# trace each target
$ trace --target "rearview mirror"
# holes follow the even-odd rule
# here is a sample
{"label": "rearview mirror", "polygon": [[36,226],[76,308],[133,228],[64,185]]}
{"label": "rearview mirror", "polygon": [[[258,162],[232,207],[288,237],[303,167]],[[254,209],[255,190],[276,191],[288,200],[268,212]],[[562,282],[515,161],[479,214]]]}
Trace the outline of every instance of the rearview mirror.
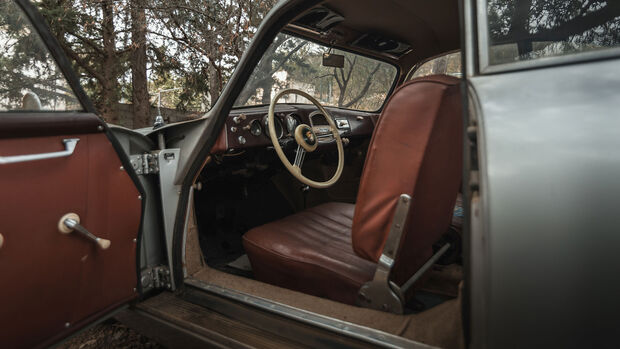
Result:
{"label": "rearview mirror", "polygon": [[332,54],[328,53],[324,53],[322,62],[323,66],[329,67],[342,68],[344,67],[344,55]]}

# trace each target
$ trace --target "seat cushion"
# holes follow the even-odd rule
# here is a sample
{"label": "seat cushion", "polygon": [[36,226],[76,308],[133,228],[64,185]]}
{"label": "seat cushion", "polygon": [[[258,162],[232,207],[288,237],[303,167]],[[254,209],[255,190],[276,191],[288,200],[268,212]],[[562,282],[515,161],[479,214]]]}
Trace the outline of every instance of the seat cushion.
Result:
{"label": "seat cushion", "polygon": [[351,228],[355,205],[343,203],[327,203],[252,229],[243,236],[244,247],[252,265],[255,278],[261,281],[310,294],[350,304],[355,304],[355,297],[362,284],[372,279],[376,267],[375,263],[361,258],[354,253],[351,240]]}

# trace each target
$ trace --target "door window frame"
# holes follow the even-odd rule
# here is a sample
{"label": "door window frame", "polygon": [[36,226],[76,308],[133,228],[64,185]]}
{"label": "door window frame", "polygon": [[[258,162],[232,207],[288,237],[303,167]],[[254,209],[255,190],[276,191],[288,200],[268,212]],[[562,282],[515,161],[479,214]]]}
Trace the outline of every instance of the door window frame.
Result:
{"label": "door window frame", "polygon": [[[81,86],[79,79],[73,70],[72,65],[62,50],[60,44],[54,35],[50,31],[46,20],[28,0],[13,0],[22,11],[23,15],[27,17],[32,27],[37,33],[53,59],[78,101],[81,105],[84,113],[96,113],[96,110],[90,99]],[[61,113],[63,111],[56,111]]]}
{"label": "door window frame", "polygon": [[572,53],[564,55],[544,57],[528,60],[518,61],[491,65],[489,61],[490,52],[489,41],[490,43],[488,18],[487,13],[487,0],[473,0],[476,6],[475,10],[476,24],[470,28],[477,30],[475,36],[477,39],[477,69],[479,74],[483,75],[514,71],[534,69],[544,67],[572,64],[589,61],[600,60],[620,57],[620,46],[591,51]]}

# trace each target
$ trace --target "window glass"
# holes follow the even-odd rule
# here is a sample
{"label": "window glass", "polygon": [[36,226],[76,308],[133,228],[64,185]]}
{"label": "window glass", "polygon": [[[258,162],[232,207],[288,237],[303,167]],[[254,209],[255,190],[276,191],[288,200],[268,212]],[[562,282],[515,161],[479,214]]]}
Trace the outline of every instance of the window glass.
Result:
{"label": "window glass", "polygon": [[[253,105],[268,104],[278,91],[287,88],[300,89],[310,94],[324,105],[360,110],[375,111],[381,108],[396,78],[397,69],[390,64],[355,54],[333,49],[332,53],[344,55],[344,68],[327,67],[322,65],[323,53],[328,52],[328,47],[297,37],[280,33],[276,37],[255,68],[246,85],[234,105],[238,107]],[[282,98],[279,103],[311,103],[303,97],[293,94]]]}
{"label": "window glass", "polygon": [[12,1],[0,0],[0,111],[69,111],[82,110],[81,106],[38,34],[20,8]]}
{"label": "window glass", "polygon": [[544,57],[564,55],[613,47],[620,45],[620,1],[613,0],[488,0],[487,5],[489,36],[489,64],[499,64],[534,59]]}
{"label": "window glass", "polygon": [[454,52],[452,53],[446,54],[429,60],[424,63],[411,72],[408,77],[407,80],[425,76],[438,74],[454,76],[455,77],[462,77],[461,64],[461,56],[460,52]]}

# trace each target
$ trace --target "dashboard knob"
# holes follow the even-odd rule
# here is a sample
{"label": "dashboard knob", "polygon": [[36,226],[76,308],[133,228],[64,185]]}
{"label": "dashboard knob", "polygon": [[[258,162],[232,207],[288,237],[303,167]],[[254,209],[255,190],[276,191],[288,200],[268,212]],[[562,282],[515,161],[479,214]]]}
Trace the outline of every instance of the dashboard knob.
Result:
{"label": "dashboard knob", "polygon": [[234,133],[237,132],[237,127],[233,126],[231,126],[230,129],[230,131]]}
{"label": "dashboard knob", "polygon": [[241,136],[238,137],[238,142],[242,145],[243,145],[247,142],[246,141],[245,137]]}
{"label": "dashboard knob", "polygon": [[233,121],[237,124],[241,123],[244,120],[246,120],[246,115],[244,114],[240,114],[240,115],[233,117]]}

